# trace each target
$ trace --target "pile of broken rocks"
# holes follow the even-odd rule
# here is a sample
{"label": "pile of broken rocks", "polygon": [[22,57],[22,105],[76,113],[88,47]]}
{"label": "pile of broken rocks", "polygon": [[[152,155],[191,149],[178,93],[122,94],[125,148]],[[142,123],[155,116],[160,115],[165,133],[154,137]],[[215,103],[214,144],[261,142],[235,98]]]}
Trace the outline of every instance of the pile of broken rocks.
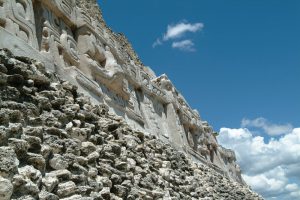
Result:
{"label": "pile of broken rocks", "polygon": [[150,135],[131,129],[122,118],[109,114],[107,106],[101,105],[91,105],[89,98],[78,92],[76,87],[67,82],[60,79],[53,73],[47,73],[42,63],[23,57],[15,57],[7,50],[0,50],[0,200],[7,200],[11,199],[20,200],[56,200],[60,199],[69,200],[93,200],[110,199],[114,200],[125,199],[131,200],[138,199],[160,199],[167,200],[182,199],[263,199],[247,187],[231,181],[226,177],[203,165],[194,163],[187,158],[184,154]]}

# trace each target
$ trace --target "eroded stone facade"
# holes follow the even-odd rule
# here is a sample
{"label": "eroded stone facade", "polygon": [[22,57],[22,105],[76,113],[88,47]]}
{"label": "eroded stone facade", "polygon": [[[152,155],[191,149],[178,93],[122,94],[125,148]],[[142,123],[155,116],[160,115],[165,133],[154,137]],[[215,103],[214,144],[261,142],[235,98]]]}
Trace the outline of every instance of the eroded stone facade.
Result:
{"label": "eroded stone facade", "polygon": [[203,164],[194,162],[184,153],[179,151],[171,145],[162,141],[154,136],[132,129],[123,118],[108,112],[108,106],[104,104],[93,105],[88,96],[78,92],[77,87],[59,78],[56,73],[50,73],[46,71],[41,63],[25,57],[15,57],[7,50],[0,49],[0,200],[7,200],[149,200],[216,200],[220,199],[263,200],[260,196],[251,191],[249,187],[231,180],[226,176]]}
{"label": "eroded stone facade", "polygon": [[[106,26],[101,13],[95,0],[0,0],[0,48],[6,48],[19,56],[25,56],[39,60],[45,65],[47,71],[56,73],[60,77],[70,82],[78,87],[79,91],[90,97],[93,104],[105,103],[111,112],[123,117],[129,125],[135,129],[146,132],[164,141],[170,142],[173,146],[185,152],[196,161],[203,163],[243,184],[239,168],[236,163],[235,155],[233,151],[223,148],[218,144],[213,130],[208,123],[202,120],[198,111],[192,109],[165,74],[157,77],[150,68],[143,65],[127,40],[124,35],[114,33]],[[61,187],[72,187],[70,185]]]}

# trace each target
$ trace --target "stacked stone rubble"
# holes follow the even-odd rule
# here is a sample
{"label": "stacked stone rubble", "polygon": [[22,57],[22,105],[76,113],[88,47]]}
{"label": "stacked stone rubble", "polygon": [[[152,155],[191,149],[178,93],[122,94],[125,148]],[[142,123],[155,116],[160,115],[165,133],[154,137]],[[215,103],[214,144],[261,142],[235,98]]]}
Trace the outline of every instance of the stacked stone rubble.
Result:
{"label": "stacked stone rubble", "polygon": [[0,50],[0,200],[7,200],[11,199],[20,200],[55,200],[62,199],[66,200],[137,199],[161,199],[165,200],[174,199],[262,199],[246,186],[230,181],[227,177],[204,165],[192,162],[186,155],[176,150],[169,144],[163,142],[153,136],[131,129],[122,118],[109,113],[106,105],[92,105],[88,97],[78,92],[77,87],[58,78],[56,74],[46,72],[44,66],[39,62],[23,57],[15,57],[7,50]]}
{"label": "stacked stone rubble", "polygon": [[[115,33],[106,25],[96,0],[0,0],[0,48],[7,48],[16,55],[29,57],[40,61],[45,66],[45,70],[54,72],[76,86],[80,92],[90,97],[91,102],[95,105],[104,104],[108,106],[110,111],[122,117],[131,127],[153,135],[185,153],[196,162],[205,164],[236,181],[243,183],[240,170],[236,163],[235,155],[233,151],[224,148],[219,145],[212,127],[206,122],[202,120],[198,111],[191,108],[183,97],[166,75],[157,76],[150,68],[143,65],[129,42],[123,34]],[[46,106],[51,106],[44,97],[37,101],[45,101]]]}

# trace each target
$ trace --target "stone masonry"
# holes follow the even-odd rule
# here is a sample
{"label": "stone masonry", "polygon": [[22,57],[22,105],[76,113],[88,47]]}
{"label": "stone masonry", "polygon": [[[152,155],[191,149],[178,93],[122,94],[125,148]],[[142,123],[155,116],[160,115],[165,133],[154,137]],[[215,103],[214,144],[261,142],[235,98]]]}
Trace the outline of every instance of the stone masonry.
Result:
{"label": "stone masonry", "polygon": [[58,77],[56,73],[48,72],[42,63],[25,57],[14,57],[9,50],[0,50],[0,200],[7,200],[11,199],[16,200],[100,200],[104,199],[119,200],[124,199],[133,200],[137,199],[160,200],[194,200],[239,199],[244,200],[263,199],[254,193],[246,186],[231,180],[225,175],[206,165],[195,162],[186,154],[175,149],[170,143],[166,143],[155,136],[131,128],[124,118],[110,113],[107,104],[93,104],[90,97],[78,91],[78,87]]}
{"label": "stone masonry", "polygon": [[196,162],[205,164],[233,180],[243,184],[240,170],[237,164],[234,152],[219,145],[216,138],[216,134],[208,123],[202,120],[198,111],[191,108],[166,75],[156,76],[154,72],[143,64],[124,35],[115,33],[105,24],[100,10],[95,0],[0,0],[0,48],[9,49],[15,56],[24,56],[37,60],[43,64],[47,72],[54,72],[58,76],[78,87],[78,91],[90,97],[91,103],[95,105],[104,104],[108,106],[110,112],[122,117],[132,128],[153,136],[171,145],[187,155]]}

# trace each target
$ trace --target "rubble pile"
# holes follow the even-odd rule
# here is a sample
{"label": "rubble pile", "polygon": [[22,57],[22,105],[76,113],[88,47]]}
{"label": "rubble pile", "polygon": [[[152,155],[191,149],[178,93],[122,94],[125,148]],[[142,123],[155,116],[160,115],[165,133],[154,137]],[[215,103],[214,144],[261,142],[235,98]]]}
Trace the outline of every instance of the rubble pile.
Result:
{"label": "rubble pile", "polygon": [[153,136],[131,129],[124,119],[109,113],[107,105],[91,105],[89,98],[77,92],[77,88],[69,83],[58,78],[55,74],[47,72],[41,63],[24,57],[15,57],[7,50],[0,50],[0,200],[7,200],[11,199],[20,200],[55,200],[62,199],[67,200],[136,199],[182,199],[262,199],[259,195],[255,194],[246,186],[232,181],[208,167],[191,161],[182,153],[173,148],[170,144],[164,143]]}

